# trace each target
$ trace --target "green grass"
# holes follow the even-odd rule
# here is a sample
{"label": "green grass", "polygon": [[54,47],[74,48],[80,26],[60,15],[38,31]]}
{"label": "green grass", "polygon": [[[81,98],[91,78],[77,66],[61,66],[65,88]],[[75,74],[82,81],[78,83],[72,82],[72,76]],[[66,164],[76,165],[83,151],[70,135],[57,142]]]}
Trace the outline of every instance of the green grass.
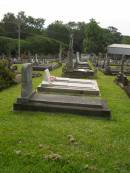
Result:
{"label": "green grass", "polygon": [[[102,97],[107,100],[109,106],[112,111],[112,120],[106,120],[99,118],[93,118],[89,116],[80,116],[68,114],[55,113],[25,112],[12,112],[12,106],[17,97],[20,93],[20,85],[13,86],[0,92],[0,173],[129,173],[130,171],[130,100],[124,92],[113,82],[114,78],[113,76],[105,76],[100,72],[98,72],[98,82],[101,92]],[[58,160],[49,159],[45,159],[53,153],[60,155],[61,156]],[[33,79],[34,88],[42,81],[42,77]],[[72,135],[75,140],[74,144],[69,142],[68,135]],[[61,75],[61,69],[58,69],[53,72],[54,75]]]}

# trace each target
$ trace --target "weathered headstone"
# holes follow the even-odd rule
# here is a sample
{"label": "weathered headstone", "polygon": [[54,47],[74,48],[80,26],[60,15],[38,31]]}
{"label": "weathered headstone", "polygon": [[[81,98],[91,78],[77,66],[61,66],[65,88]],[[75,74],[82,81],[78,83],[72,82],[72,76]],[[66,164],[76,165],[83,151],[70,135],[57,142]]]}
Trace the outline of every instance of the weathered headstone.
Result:
{"label": "weathered headstone", "polygon": [[22,70],[22,78],[21,93],[21,97],[24,98],[29,98],[31,96],[32,92],[32,67],[31,63],[27,63],[23,65]]}
{"label": "weathered headstone", "polygon": [[89,68],[88,63],[84,61],[85,62],[81,61],[80,60],[80,53],[78,52],[76,52],[76,64],[80,66],[77,68],[87,68],[87,66],[89,70]]}
{"label": "weathered headstone", "polygon": [[50,76],[51,78],[49,70],[47,69],[45,70],[44,71],[44,81],[49,82],[50,82]]}
{"label": "weathered headstone", "polygon": [[66,65],[67,69],[65,70],[69,71],[73,70],[74,66],[73,61],[73,55],[74,57],[73,52],[73,35],[71,35],[70,38],[69,49],[68,54],[67,58],[68,56],[68,61]]}
{"label": "weathered headstone", "polygon": [[78,51],[77,53],[76,51],[76,63],[79,64],[80,62],[79,56],[80,56]]}
{"label": "weathered headstone", "polygon": [[33,58],[31,59],[31,63],[34,63],[35,62]]}
{"label": "weathered headstone", "polygon": [[37,54],[35,54],[35,61],[38,65],[39,62]]}
{"label": "weathered headstone", "polygon": [[62,44],[60,44],[59,53],[59,61],[61,64],[62,60]]}

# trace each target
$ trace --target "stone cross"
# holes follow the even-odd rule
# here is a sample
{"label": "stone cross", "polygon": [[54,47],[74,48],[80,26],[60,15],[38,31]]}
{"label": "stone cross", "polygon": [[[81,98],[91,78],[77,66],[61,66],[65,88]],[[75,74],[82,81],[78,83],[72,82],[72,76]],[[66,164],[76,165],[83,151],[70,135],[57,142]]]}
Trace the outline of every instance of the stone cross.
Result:
{"label": "stone cross", "polygon": [[21,92],[21,97],[24,98],[29,98],[31,96],[32,92],[32,67],[31,63],[27,63],[23,65],[22,70],[22,77]]}

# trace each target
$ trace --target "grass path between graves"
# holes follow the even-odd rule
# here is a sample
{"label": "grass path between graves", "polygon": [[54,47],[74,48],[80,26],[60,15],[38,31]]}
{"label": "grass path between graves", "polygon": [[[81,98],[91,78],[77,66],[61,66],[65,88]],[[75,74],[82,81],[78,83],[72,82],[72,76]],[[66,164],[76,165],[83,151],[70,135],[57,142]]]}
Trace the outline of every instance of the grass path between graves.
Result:
{"label": "grass path between graves", "polygon": [[[106,120],[99,118],[93,118],[85,116],[66,114],[26,112],[13,112],[12,107],[13,103],[20,94],[20,85],[11,87],[0,92],[0,173],[129,173],[130,171],[130,100],[121,88],[119,88],[114,82],[113,84],[114,77],[108,76],[104,76],[102,73],[98,72],[98,82],[101,92],[102,97],[107,100],[109,106],[112,111],[112,120]],[[42,81],[42,77],[34,79],[34,88]],[[61,69],[53,71],[53,74],[57,75],[61,75]]]}

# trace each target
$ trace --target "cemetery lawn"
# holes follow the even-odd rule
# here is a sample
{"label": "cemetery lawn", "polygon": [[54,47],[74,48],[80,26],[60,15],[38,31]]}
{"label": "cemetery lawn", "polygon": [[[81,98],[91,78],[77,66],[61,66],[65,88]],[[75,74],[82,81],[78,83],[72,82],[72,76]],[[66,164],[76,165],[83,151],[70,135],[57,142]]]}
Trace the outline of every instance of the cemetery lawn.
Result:
{"label": "cemetery lawn", "polygon": [[[12,106],[20,92],[20,85],[13,86],[0,92],[0,173],[129,173],[130,171],[130,100],[123,90],[120,88],[113,82],[114,78],[113,76],[105,76],[100,72],[98,72],[98,82],[102,97],[108,101],[108,105],[112,112],[112,120],[108,120],[87,116],[57,113],[23,112],[12,112]],[[34,84],[34,88],[42,81],[42,77],[33,79]],[[61,72],[61,68],[52,73],[60,76]]]}

